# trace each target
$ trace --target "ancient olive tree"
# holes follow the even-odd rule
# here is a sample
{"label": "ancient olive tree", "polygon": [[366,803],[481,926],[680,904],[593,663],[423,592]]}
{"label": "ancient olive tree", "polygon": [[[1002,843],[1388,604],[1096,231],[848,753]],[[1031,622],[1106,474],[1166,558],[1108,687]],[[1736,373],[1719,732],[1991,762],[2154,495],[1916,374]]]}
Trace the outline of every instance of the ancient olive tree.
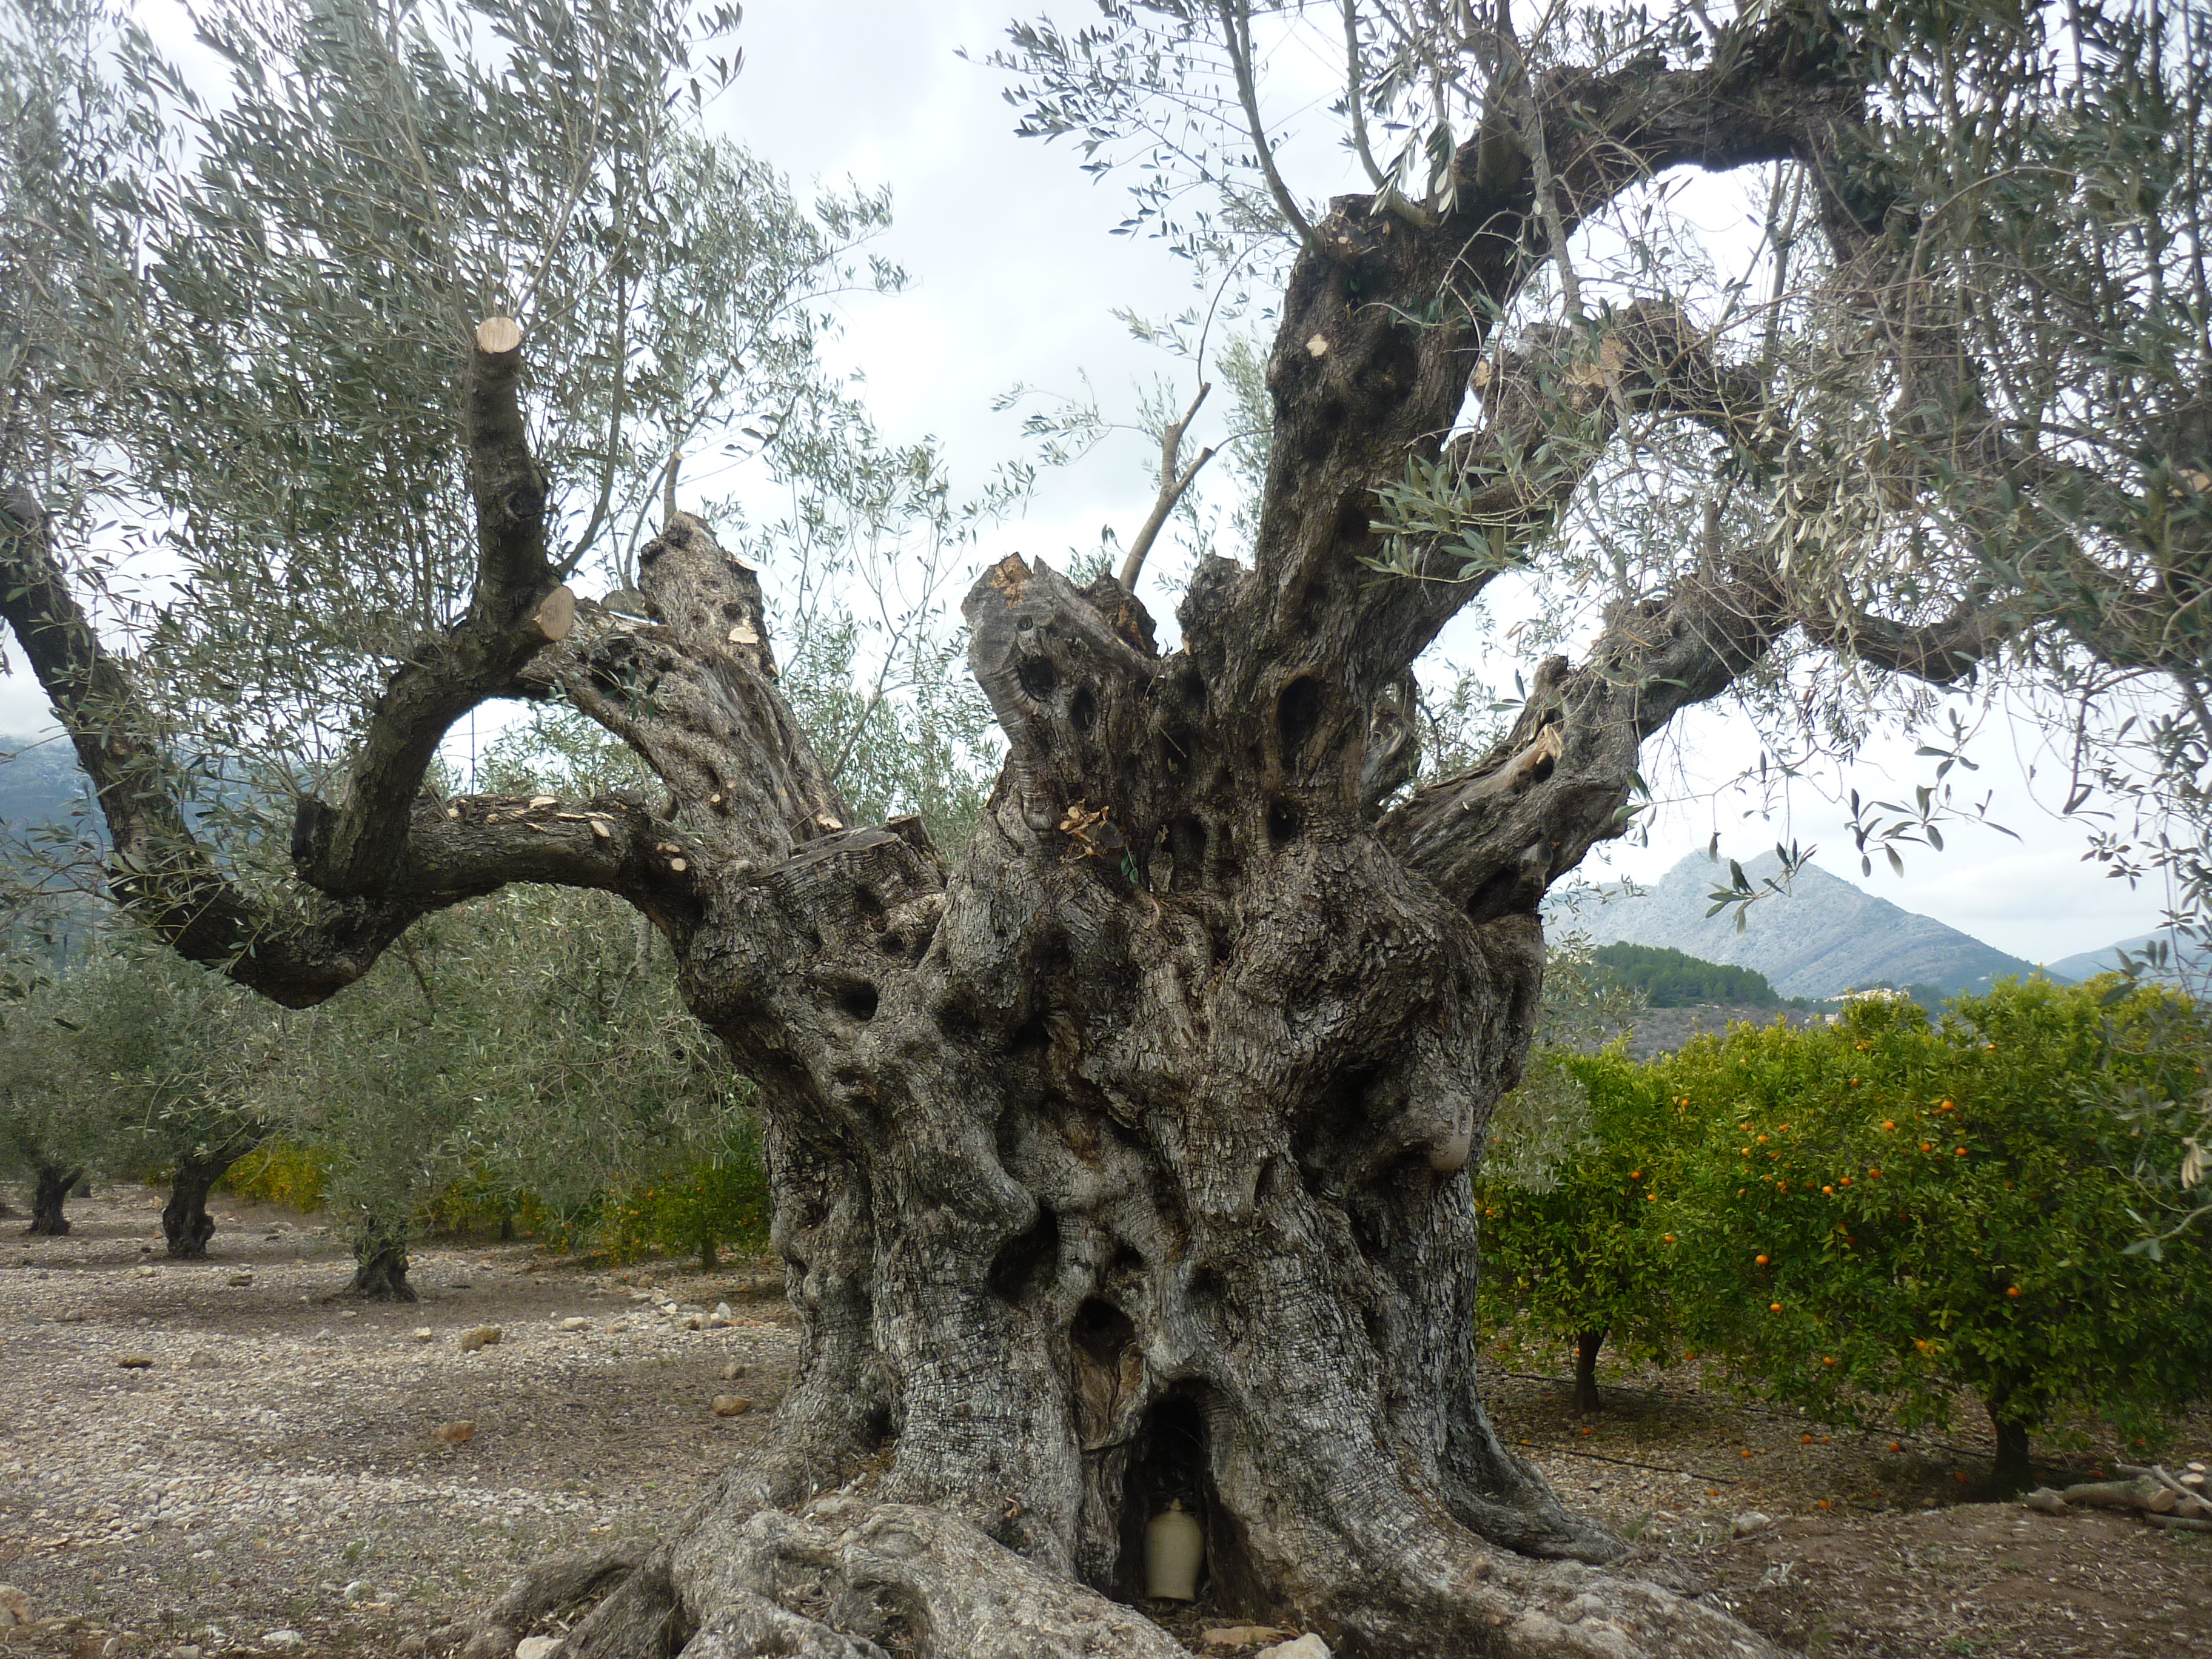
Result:
{"label": "ancient olive tree", "polygon": [[[1177,1497],[1202,1516],[1216,1605],[1302,1622],[1349,1654],[1749,1653],[1758,1638],[1701,1604],[1592,1569],[1619,1551],[1492,1432],[1472,1343],[1477,1231],[1466,1172],[1528,1048],[1543,980],[1542,896],[1632,816],[1639,745],[1682,709],[1747,684],[1785,704],[1825,659],[1931,684],[2109,660],[2193,692],[2206,516],[2199,137],[2204,42],[2156,14],[2084,6],[2066,40],[2014,11],[1760,4],[1733,19],[1557,11],[1524,34],[1507,10],[1368,0],[1334,8],[1111,3],[1082,37],[1026,27],[1012,49],[1036,129],[1155,143],[1152,202],[1171,232],[1230,256],[1286,236],[1265,479],[1249,561],[1200,563],[1163,650],[1131,563],[1084,586],[1018,556],[984,570],[966,599],[969,666],[1008,744],[997,787],[964,846],[939,848],[912,817],[860,824],[784,697],[760,581],[701,519],[667,510],[616,606],[573,595],[556,476],[530,422],[560,386],[489,276],[458,283],[424,353],[454,368],[417,459],[474,509],[464,596],[403,645],[328,782],[301,795],[283,870],[220,859],[179,811],[161,707],[141,687],[182,631],[117,655],[70,586],[65,514],[10,495],[0,605],[101,796],[116,896],[186,954],[289,1006],[337,996],[422,917],[516,882],[597,889],[626,899],[668,942],[685,1002],[757,1088],[801,1355],[769,1454],[737,1468],[655,1548],[555,1563],[504,1596],[469,1638],[477,1655],[597,1596],[565,1643],[578,1656],[1170,1654],[1180,1649],[1136,1609],[1146,1517]],[[1415,660],[1501,572],[1580,562],[1605,605],[1577,658],[1543,660],[1509,735],[1470,769],[1416,786]],[[422,787],[438,741],[489,698],[558,699],[629,744],[656,788],[441,796]],[[1671,286],[1698,273],[1656,239],[1603,240],[1678,170],[1767,170],[1777,243],[1767,294],[1706,315]],[[1297,194],[1262,118],[1268,31],[1339,21],[1351,143],[1372,188],[1316,206]],[[1645,489],[1647,533],[1622,549],[1583,506],[1601,489]],[[2075,263],[2050,285],[2020,256],[2029,228]],[[295,478],[302,537],[340,444]],[[234,372],[288,388],[298,366],[248,352]],[[1369,142],[1389,122],[1415,136],[1387,169]],[[118,398],[91,376],[82,432]],[[2131,398],[2125,447],[2098,431]]]}

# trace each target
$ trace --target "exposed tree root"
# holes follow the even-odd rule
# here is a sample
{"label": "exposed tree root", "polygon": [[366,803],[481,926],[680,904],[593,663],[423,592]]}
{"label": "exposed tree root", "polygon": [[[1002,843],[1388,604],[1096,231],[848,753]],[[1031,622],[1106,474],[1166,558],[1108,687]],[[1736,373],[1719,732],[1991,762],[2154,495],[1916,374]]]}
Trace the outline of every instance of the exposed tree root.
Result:
{"label": "exposed tree root", "polygon": [[[725,1495],[693,1515],[675,1542],[656,1550],[562,1557],[520,1580],[476,1623],[439,1631],[433,1650],[469,1659],[507,1659],[522,1636],[617,1586],[570,1631],[559,1659],[747,1659],[767,1655],[823,1659],[1179,1659],[1182,1645],[1139,1612],[1013,1553],[966,1521],[933,1507],[868,1502],[848,1491],[825,1495],[799,1508],[741,1513],[729,1505]],[[1391,1611],[1322,1631],[1343,1658],[1452,1659],[1477,1655],[1525,1659],[1765,1659],[1778,1650],[1734,1620],[1661,1588],[1572,1562],[1541,1562],[1465,1545],[1442,1534],[1399,1559],[1366,1562],[1365,1583],[1340,1603]]]}

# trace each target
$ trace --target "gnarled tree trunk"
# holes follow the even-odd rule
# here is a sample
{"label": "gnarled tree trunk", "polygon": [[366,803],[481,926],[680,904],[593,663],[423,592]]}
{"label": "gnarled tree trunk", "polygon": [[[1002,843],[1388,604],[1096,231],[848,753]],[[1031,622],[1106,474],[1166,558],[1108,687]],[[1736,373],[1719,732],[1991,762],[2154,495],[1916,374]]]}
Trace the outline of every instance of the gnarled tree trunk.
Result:
{"label": "gnarled tree trunk", "polygon": [[409,1264],[404,1230],[372,1217],[357,1230],[354,1243],[356,1269],[345,1291],[348,1295],[368,1300],[412,1303],[419,1298],[407,1279]]}
{"label": "gnarled tree trunk", "polygon": [[33,1204],[31,1222],[26,1231],[32,1236],[62,1237],[70,1232],[71,1225],[65,1214],[65,1203],[70,1192],[84,1176],[82,1169],[62,1170],[41,1166],[34,1171]]}
{"label": "gnarled tree trunk", "polygon": [[[516,391],[521,336],[504,318],[479,328],[464,405],[481,546],[476,593],[463,621],[392,674],[337,805],[302,801],[292,848],[301,902],[259,902],[229,884],[162,787],[152,718],[67,592],[34,507],[10,501],[0,607],[68,725],[109,819],[118,895],[182,951],[289,1005],[334,994],[423,913],[523,880],[619,892],[670,941],[685,1000],[758,1085],[779,1249],[804,1343],[770,1455],[734,1469],[653,1553],[560,1563],[513,1590],[468,1637],[475,1654],[501,1652],[547,1612],[607,1592],[566,1642],[574,1656],[1170,1655],[1180,1649],[1136,1610],[1146,1522],[1180,1498],[1205,1531],[1206,1593],[1221,1612],[1317,1629],[1344,1655],[1751,1656],[1763,1644],[1719,1613],[1594,1568],[1618,1550],[1492,1431],[1471,1331],[1479,1239],[1465,1172],[1529,1044],[1544,968],[1541,896],[1623,823],[1643,738],[1754,665],[1797,618],[1758,549],[1692,562],[1673,590],[1616,609],[1583,664],[1541,664],[1513,731],[1472,769],[1414,789],[1413,662],[1481,586],[1455,529],[1413,548],[1410,575],[1378,576],[1377,491],[1419,459],[1460,481],[1465,519],[1513,542],[1547,524],[1627,417],[1691,419],[1750,446],[1764,379],[1713,363],[1697,330],[1657,307],[1532,331],[1510,349],[1489,334],[1544,253],[1527,168],[1462,149],[1453,204],[1434,213],[1346,197],[1314,226],[1294,268],[1268,372],[1274,439],[1251,566],[1206,560],[1180,604],[1181,648],[1164,654],[1133,592],[1008,557],[969,593],[970,662],[1010,746],[983,823],[949,861],[912,819],[857,830],[779,691],[757,580],[679,514],[640,559],[649,622],[574,599],[556,579]],[[1562,227],[1661,167],[1826,160],[1864,100],[1790,9],[1734,27],[1706,68],[1553,71],[1534,91]],[[667,786],[665,796],[428,798],[421,787],[440,738],[476,702],[557,695],[631,744]],[[405,1296],[400,1242],[369,1238],[356,1289]],[[1825,185],[1820,199],[1839,250],[1869,236]]]}
{"label": "gnarled tree trunk", "polygon": [[179,1157],[161,1218],[167,1256],[179,1260],[203,1260],[207,1256],[207,1246],[216,1229],[206,1211],[208,1194],[236,1160],[234,1156],[210,1159]]}

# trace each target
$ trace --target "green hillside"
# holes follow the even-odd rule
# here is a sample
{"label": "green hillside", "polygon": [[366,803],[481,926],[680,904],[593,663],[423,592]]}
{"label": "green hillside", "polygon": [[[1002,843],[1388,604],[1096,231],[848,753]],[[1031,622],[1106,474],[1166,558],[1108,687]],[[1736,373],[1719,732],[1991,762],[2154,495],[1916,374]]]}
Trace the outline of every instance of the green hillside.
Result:
{"label": "green hillside", "polygon": [[1718,1004],[1744,1006],[1775,1006],[1783,1001],[1763,974],[1754,969],[1705,961],[1673,948],[1643,945],[1622,942],[1601,946],[1593,952],[1594,959],[1618,985],[1642,994],[1650,1007],[1665,1008]]}

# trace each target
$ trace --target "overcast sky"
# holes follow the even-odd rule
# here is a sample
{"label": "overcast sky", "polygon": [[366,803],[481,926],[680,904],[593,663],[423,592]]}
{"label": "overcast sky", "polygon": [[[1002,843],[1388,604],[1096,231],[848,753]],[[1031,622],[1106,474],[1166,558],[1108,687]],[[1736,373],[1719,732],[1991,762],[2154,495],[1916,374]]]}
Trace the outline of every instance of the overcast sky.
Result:
{"label": "overcast sky", "polygon": [[[1136,385],[1180,368],[1130,337],[1115,307],[1165,316],[1194,303],[1185,267],[1156,241],[1109,234],[1128,210],[1121,182],[1091,183],[1069,147],[1016,138],[1000,76],[976,63],[997,42],[1011,11],[1001,0],[747,0],[742,33],[745,71],[717,109],[714,123],[799,180],[891,186],[897,222],[880,247],[914,275],[908,293],[850,303],[836,357],[866,374],[872,410],[888,436],[940,438],[959,489],[975,489],[995,463],[1026,453],[1018,411],[994,412],[992,400],[1018,382],[1074,392],[1085,372],[1110,412],[1133,415]],[[1887,744],[1842,779],[1832,774],[1792,789],[1784,814],[1763,817],[1747,796],[1709,793],[1757,752],[1741,723],[1709,714],[1692,719],[1652,755],[1645,773],[1662,798],[1686,797],[1657,816],[1648,848],[1620,848],[1588,873],[1653,878],[1720,831],[1723,853],[1748,860],[1784,835],[1819,847],[1819,864],[1872,891],[2030,959],[2049,960],[2155,927],[2164,896],[2126,889],[2082,862],[2083,830],[2039,803],[2062,795],[2035,729],[1999,718],[1973,753],[1983,767],[1960,790],[1996,792],[1990,815],[2021,838],[1974,826],[1949,830],[1944,854],[1914,848],[1905,876],[1863,878],[1833,796],[1853,786],[1869,797],[1905,792],[1933,774],[1906,744]],[[1015,550],[1063,564],[1071,550],[1095,548],[1102,525],[1132,535],[1152,496],[1146,444],[1133,435],[1047,481],[1025,519],[992,532],[975,555],[978,565]],[[13,652],[14,677],[0,682],[0,730],[27,731],[51,722]],[[1292,151],[1292,185],[1310,198],[1352,186],[1317,140]],[[1269,113],[1296,118],[1301,71],[1318,86],[1316,65],[1278,63],[1278,102]],[[1173,559],[1148,572],[1143,594],[1158,613],[1173,610]],[[1716,193],[1705,216],[1725,235],[1730,198]],[[1468,653],[1464,633],[1444,642]]]}

